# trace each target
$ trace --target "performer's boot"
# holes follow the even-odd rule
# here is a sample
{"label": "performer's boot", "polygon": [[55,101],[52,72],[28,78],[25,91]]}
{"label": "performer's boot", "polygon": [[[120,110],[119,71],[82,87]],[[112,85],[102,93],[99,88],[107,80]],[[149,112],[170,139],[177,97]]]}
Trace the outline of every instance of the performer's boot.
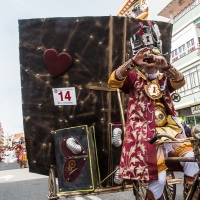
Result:
{"label": "performer's boot", "polygon": [[[194,181],[197,175],[197,174],[192,177],[185,175],[184,176],[184,187],[183,194],[184,200],[185,200],[190,190],[190,188],[191,188]],[[200,196],[200,188],[198,188],[195,192],[192,198],[192,200],[198,200]]]}
{"label": "performer's boot", "polygon": [[[155,200],[153,193],[149,190],[147,188],[146,192],[146,196],[145,200]],[[163,200],[163,195],[158,199],[156,200]]]}

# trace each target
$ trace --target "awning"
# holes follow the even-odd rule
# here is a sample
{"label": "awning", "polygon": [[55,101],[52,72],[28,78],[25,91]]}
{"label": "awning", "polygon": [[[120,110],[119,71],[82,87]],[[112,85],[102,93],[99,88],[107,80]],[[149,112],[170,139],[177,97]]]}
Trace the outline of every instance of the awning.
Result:
{"label": "awning", "polygon": [[200,18],[198,18],[198,19],[194,21],[194,23],[195,25],[200,23]]}

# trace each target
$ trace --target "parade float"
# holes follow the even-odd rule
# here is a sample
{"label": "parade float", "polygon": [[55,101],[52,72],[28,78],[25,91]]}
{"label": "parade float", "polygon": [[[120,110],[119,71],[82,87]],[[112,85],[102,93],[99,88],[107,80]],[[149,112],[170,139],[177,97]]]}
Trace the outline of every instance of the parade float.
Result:
{"label": "parade float", "polygon": [[[162,44],[162,53],[170,52],[172,25],[164,22],[149,22],[131,18],[110,16],[102,17],[78,17],[23,19],[19,19],[19,46],[23,119],[29,169],[30,172],[49,176],[49,199],[54,199],[58,197],[95,192],[99,193],[104,192],[128,189],[131,182],[118,178],[118,168],[124,131],[124,123],[126,116],[126,109],[127,97],[118,90],[109,87],[107,83],[110,73],[131,57],[143,40],[156,43],[158,47]],[[58,191],[56,184],[55,178],[58,178]],[[148,31],[142,33],[141,29]]]}

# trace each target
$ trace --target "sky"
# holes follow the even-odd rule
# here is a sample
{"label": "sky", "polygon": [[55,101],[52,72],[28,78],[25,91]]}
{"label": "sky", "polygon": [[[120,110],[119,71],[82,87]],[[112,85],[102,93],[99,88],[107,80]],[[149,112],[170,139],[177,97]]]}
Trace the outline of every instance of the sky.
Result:
{"label": "sky", "polygon": [[94,16],[115,16],[118,10],[124,1],[125,0],[55,0],[0,0],[0,72],[0,123],[1,121],[5,137],[17,133],[23,132],[23,117],[22,110],[21,87],[21,83],[19,59],[19,45],[18,20],[20,19],[24,19],[58,17],[71,17]]}

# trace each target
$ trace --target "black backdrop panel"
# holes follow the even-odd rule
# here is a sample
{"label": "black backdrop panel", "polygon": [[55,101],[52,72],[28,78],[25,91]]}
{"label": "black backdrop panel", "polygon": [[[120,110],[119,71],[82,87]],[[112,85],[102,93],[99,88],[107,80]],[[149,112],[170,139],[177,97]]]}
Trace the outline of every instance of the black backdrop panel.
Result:
{"label": "black backdrop panel", "polygon": [[[55,130],[78,126],[85,124],[95,127],[96,142],[101,176],[102,181],[108,175],[109,171],[108,167],[110,151],[109,144],[110,146],[109,122],[121,122],[119,104],[116,91],[109,89],[107,82],[112,71],[131,57],[132,52],[130,42],[130,37],[138,31],[140,20],[121,17],[104,16],[106,17],[75,17],[63,18],[29,19],[19,20],[19,46],[21,75],[22,97],[22,105],[25,137],[27,148],[27,152],[30,172],[48,175],[49,169],[51,165],[56,166],[55,150],[54,141]],[[71,55],[73,59],[73,64],[70,70],[60,76],[52,78],[44,62],[43,56],[46,49],[55,49],[58,53],[65,52]],[[54,106],[52,88],[66,88],[68,87],[75,87],[77,105],[65,106]],[[163,42],[163,52],[170,52],[171,44],[171,37],[172,25],[164,22],[158,22],[160,29]],[[126,96],[122,94],[122,102],[124,105],[124,112],[126,115]],[[146,25],[146,20],[142,22]]]}

